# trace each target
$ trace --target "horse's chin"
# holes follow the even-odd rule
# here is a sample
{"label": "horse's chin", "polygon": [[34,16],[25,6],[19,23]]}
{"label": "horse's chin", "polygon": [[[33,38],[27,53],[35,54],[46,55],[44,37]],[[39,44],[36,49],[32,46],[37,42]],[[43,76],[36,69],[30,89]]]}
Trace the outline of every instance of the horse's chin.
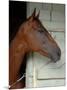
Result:
{"label": "horse's chin", "polygon": [[40,50],[39,53],[44,56],[49,57],[49,55],[47,51]]}
{"label": "horse's chin", "polygon": [[52,60],[50,61],[55,63],[61,59],[57,57],[55,57],[51,55],[46,51],[41,50],[38,52],[42,55],[47,57],[51,59]]}
{"label": "horse's chin", "polygon": [[52,56],[50,56],[51,61],[55,63],[59,61],[60,59],[60,58]]}

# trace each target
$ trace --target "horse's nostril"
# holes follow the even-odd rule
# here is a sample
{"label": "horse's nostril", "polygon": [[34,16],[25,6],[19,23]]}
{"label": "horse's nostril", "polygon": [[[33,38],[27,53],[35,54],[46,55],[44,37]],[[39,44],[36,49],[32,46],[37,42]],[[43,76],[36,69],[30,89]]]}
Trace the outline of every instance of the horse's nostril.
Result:
{"label": "horse's nostril", "polygon": [[59,49],[58,48],[57,54],[60,59],[61,54],[61,50]]}
{"label": "horse's nostril", "polygon": [[62,54],[59,52],[56,54],[59,56]]}
{"label": "horse's nostril", "polygon": [[60,56],[61,54],[61,50],[59,49],[58,55]]}

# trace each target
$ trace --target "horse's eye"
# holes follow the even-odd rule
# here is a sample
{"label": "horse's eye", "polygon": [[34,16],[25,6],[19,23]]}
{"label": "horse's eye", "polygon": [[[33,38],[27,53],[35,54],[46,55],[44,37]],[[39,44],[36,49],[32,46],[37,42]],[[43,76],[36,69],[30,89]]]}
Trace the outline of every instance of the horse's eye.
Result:
{"label": "horse's eye", "polygon": [[41,30],[38,30],[38,32],[43,33],[45,31]]}

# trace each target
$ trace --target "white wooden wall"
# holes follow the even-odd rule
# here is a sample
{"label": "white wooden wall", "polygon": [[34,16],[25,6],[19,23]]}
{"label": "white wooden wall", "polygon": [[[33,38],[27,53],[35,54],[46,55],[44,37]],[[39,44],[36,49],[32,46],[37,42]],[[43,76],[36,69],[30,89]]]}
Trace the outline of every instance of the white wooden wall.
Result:
{"label": "white wooden wall", "polygon": [[49,60],[48,58],[41,55],[37,53],[30,54],[29,58],[28,59],[26,73],[26,85],[27,89],[29,87],[39,87],[54,86],[58,86],[65,85],[65,9],[64,5],[59,4],[55,4],[39,3],[33,3],[29,2],[28,4],[27,2],[27,17],[30,16],[34,9],[35,7],[38,13],[39,9],[40,11],[40,19],[45,27],[49,30],[47,31],[50,31],[57,42],[59,46],[61,49],[62,54],[61,55],[61,60],[56,63],[54,63],[50,62],[50,58]]}

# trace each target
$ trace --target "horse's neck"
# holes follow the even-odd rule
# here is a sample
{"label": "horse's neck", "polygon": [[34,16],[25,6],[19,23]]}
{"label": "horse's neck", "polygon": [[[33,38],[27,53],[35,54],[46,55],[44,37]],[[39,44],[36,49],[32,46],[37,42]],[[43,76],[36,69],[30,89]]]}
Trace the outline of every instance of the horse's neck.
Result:
{"label": "horse's neck", "polygon": [[10,72],[9,76],[10,84],[14,83],[19,77],[18,74],[20,67],[23,61],[23,58],[26,52],[27,52],[27,48],[22,36],[21,37],[21,32],[19,35],[19,32],[11,43],[9,53],[9,60],[10,58],[9,63],[9,74]]}

